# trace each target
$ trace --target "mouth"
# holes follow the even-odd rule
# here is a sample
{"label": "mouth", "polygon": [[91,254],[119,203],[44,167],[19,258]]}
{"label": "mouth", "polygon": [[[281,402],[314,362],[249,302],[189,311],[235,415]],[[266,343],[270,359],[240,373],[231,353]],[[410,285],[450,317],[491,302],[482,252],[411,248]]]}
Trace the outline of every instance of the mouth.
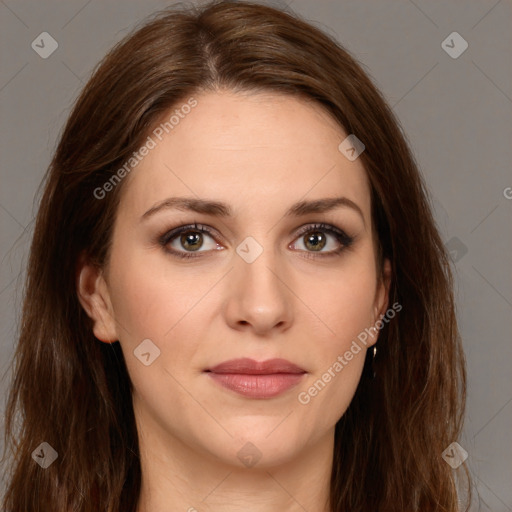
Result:
{"label": "mouth", "polygon": [[284,359],[272,359],[260,362],[246,358],[227,361],[206,370],[204,372],[218,384],[227,389],[245,397],[256,399],[272,398],[280,395],[298,384],[307,372],[296,365]]}

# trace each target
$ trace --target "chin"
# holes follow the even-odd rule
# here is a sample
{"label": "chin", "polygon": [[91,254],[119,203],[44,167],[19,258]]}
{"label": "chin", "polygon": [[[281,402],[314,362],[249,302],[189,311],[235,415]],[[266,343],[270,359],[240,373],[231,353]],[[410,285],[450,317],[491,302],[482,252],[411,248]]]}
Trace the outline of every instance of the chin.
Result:
{"label": "chin", "polygon": [[288,463],[294,459],[306,444],[308,440],[299,438],[305,434],[297,430],[290,429],[290,425],[285,426],[287,419],[279,426],[283,418],[268,417],[247,420],[225,427],[234,436],[227,444],[225,436],[218,440],[218,444],[213,441],[209,448],[214,449],[216,455],[230,465],[259,469],[267,469]]}

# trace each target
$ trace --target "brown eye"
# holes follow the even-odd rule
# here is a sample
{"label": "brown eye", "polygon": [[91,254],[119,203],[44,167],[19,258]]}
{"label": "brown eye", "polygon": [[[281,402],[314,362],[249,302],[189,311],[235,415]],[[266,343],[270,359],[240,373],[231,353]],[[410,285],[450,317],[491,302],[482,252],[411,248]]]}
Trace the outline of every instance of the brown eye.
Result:
{"label": "brown eye", "polygon": [[[300,252],[304,252],[306,257],[325,257],[334,256],[339,254],[353,243],[354,239],[341,230],[333,226],[320,223],[322,224],[309,225],[302,228],[298,234],[299,238],[292,246],[298,244]],[[301,244],[305,248],[300,248]]]}
{"label": "brown eye", "polygon": [[[210,230],[202,225],[195,224],[189,225],[181,226],[166,233],[159,237],[159,242],[166,252],[181,258],[189,258],[202,256],[211,250],[223,248],[215,240]],[[210,245],[208,248],[208,237],[210,240]]]}
{"label": "brown eye", "polygon": [[190,231],[186,231],[180,235],[180,242],[183,248],[188,249],[186,250],[196,251],[201,248],[203,244],[203,240],[202,233]]}
{"label": "brown eye", "polygon": [[304,236],[303,240],[305,241],[305,246],[313,251],[318,251],[322,250],[325,246],[327,242],[326,241],[326,237],[321,231],[316,231]]}

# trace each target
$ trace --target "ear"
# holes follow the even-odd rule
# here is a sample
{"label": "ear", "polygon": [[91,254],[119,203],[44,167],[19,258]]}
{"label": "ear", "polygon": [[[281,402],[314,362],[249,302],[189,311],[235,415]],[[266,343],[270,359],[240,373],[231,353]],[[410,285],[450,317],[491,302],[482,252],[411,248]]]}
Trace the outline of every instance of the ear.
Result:
{"label": "ear", "polygon": [[104,277],[102,269],[86,260],[84,256],[81,256],[79,266],[77,272],[77,295],[82,306],[88,315],[93,321],[93,332],[96,338],[106,343],[111,343],[118,340],[113,311],[107,284]]}
{"label": "ear", "polygon": [[382,274],[378,280],[376,293],[374,307],[374,322],[380,319],[381,315],[384,315],[388,307],[389,299],[389,294],[391,279],[391,265],[389,259],[386,258],[383,265]]}

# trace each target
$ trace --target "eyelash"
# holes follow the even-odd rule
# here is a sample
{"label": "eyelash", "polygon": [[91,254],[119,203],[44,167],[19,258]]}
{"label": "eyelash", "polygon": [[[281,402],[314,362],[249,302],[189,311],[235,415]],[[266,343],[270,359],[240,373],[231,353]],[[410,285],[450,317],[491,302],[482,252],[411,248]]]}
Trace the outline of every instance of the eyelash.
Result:
{"label": "eyelash", "polygon": [[[338,255],[353,244],[354,238],[348,235],[343,231],[331,225],[322,223],[316,223],[307,225],[300,229],[296,236],[297,239],[310,232],[322,231],[335,237],[337,241],[341,244],[340,248],[335,250],[316,254],[311,251],[300,251],[306,253],[304,257],[313,259],[320,258],[333,257]],[[184,225],[166,232],[162,235],[158,237],[158,242],[164,249],[168,253],[179,258],[188,259],[202,257],[202,253],[211,251],[203,251],[196,253],[188,251],[177,251],[173,249],[169,249],[167,245],[181,234],[185,232],[199,232],[204,233],[214,238],[213,233],[207,228],[200,224],[195,223],[192,225]]]}

